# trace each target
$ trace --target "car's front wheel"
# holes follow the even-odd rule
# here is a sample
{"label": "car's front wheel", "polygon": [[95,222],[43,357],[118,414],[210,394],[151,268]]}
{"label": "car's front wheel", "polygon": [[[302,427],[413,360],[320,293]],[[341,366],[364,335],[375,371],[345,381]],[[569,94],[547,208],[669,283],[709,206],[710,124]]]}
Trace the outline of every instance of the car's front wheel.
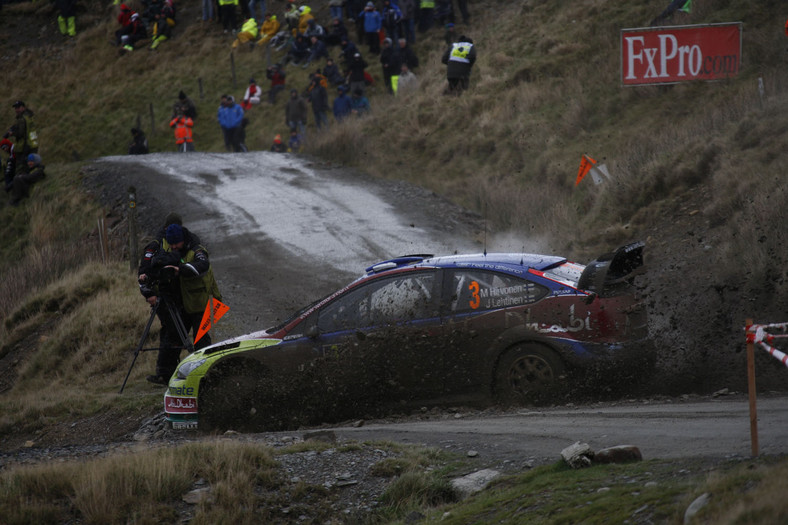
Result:
{"label": "car's front wheel", "polygon": [[538,404],[553,401],[566,391],[566,373],[564,365],[558,356],[550,349],[542,345],[533,343],[523,343],[513,346],[501,355],[496,369],[495,386],[496,399],[503,404]]}
{"label": "car's front wheel", "polygon": [[[231,429],[261,429],[271,425],[272,408],[266,398],[270,396],[269,384],[271,375],[267,369],[255,361],[244,359],[234,359],[218,364],[209,371],[200,386],[198,404],[200,427],[207,430],[221,431]],[[270,430],[274,428],[264,428]]]}

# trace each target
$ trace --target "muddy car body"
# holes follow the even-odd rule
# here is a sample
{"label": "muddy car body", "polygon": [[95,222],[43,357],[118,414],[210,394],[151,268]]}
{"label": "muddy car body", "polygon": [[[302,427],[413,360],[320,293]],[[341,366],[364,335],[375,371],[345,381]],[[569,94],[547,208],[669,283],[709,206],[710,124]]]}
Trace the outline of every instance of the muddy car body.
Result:
{"label": "muddy car body", "polygon": [[424,255],[405,256],[373,265],[356,281],[301,310],[279,326],[207,347],[186,357],[172,377],[165,398],[165,410],[174,427],[191,428],[198,426],[238,426],[238,420],[258,427],[283,428],[315,419],[328,420],[362,416],[377,406],[394,403],[485,398],[509,402],[528,403],[549,397],[567,386],[569,371],[582,370],[599,363],[643,363],[649,361],[645,309],[638,304],[630,280],[643,269],[643,244],[634,242],[583,266],[557,256],[515,253],[498,253],[436,257]]}

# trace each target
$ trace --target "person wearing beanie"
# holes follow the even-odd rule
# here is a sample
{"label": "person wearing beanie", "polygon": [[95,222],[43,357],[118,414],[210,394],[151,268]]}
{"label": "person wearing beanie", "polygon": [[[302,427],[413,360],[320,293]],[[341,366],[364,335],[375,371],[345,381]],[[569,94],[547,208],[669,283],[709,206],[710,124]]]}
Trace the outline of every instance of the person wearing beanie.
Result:
{"label": "person wearing beanie", "polygon": [[270,151],[274,152],[281,153],[287,152],[287,146],[283,143],[282,139],[281,134],[275,135],[273,143],[271,147]]}
{"label": "person wearing beanie", "polygon": [[347,85],[343,84],[338,87],[338,94],[333,103],[333,113],[336,121],[341,122],[351,114],[352,110],[352,102],[350,97],[348,94],[348,89]]}
{"label": "person wearing beanie", "polygon": [[266,72],[266,76],[271,82],[271,86],[268,92],[268,100],[271,105],[275,104],[277,94],[285,89],[286,79],[286,74],[278,63],[267,68]]}
{"label": "person wearing beanie", "polygon": [[171,119],[180,113],[189,118],[193,121],[196,120],[197,114],[196,104],[187,96],[183,90],[181,90],[178,95],[178,99],[173,106],[173,111]]}
{"label": "person wearing beanie", "polygon": [[11,205],[17,206],[23,198],[28,196],[32,186],[45,178],[44,166],[42,162],[42,158],[37,153],[29,153],[26,158],[26,163],[27,171],[24,173],[17,173],[13,178],[11,185]]}
{"label": "person wearing beanie", "polygon": [[285,122],[292,132],[294,129],[302,140],[305,137],[308,111],[307,101],[301,97],[296,89],[290,89],[290,97],[285,106]]}
{"label": "person wearing beanie", "polygon": [[258,87],[254,78],[249,78],[249,85],[246,90],[241,105],[244,110],[247,111],[254,105],[260,104],[262,91],[259,86]]}
{"label": "person wearing beanie", "polygon": [[177,109],[179,109],[177,114],[170,121],[169,126],[173,129],[176,142],[176,148],[178,152],[191,152],[195,151],[192,134],[192,129],[194,124],[192,118],[183,115],[182,106]]}
{"label": "person wearing beanie", "polygon": [[240,105],[236,103],[233,96],[224,94],[221,98],[221,103],[217,113],[217,119],[221,127],[227,151],[238,152],[248,152],[247,148],[245,144],[245,131],[243,126],[245,118],[243,109]]}
{"label": "person wearing beanie", "polygon": [[147,28],[140,17],[139,13],[134,12],[129,19],[129,24],[121,28],[118,34],[119,38],[118,44],[121,46],[120,53],[133,51],[137,42],[148,37]]}
{"label": "person wearing beanie", "polygon": [[15,150],[18,157],[23,160],[17,167],[18,171],[23,173],[28,171],[27,165],[24,161],[30,153],[38,153],[39,143],[38,136],[33,113],[22,100],[16,100],[12,105],[16,115],[15,123],[9,127],[8,131],[4,134],[2,138],[7,139],[14,136]]}
{"label": "person wearing beanie", "polygon": [[382,28],[382,19],[381,15],[377,10],[373,2],[369,1],[363,11],[358,14],[358,19],[363,20],[363,27],[366,40],[370,53],[376,55],[380,53],[380,38],[379,33]]}
{"label": "person wearing beanie", "polygon": [[[222,300],[206,250],[197,236],[183,226],[180,215],[172,212],[167,215],[164,225],[157,234],[145,247],[138,272],[138,281],[141,294],[152,307],[156,308],[156,314],[161,324],[160,343],[155,373],[146,378],[149,382],[166,385],[177,367],[181,352],[185,348],[191,352],[191,342],[199,327],[207,304],[212,298]],[[203,336],[193,348],[199,349],[212,344],[209,332]],[[178,327],[182,322],[183,338]]]}
{"label": "person wearing beanie", "polygon": [[386,37],[383,42],[383,48],[380,55],[380,61],[382,66],[383,80],[384,85],[389,93],[393,94],[394,90],[401,67],[401,61],[400,56],[396,51],[392,45],[392,40]]}
{"label": "person wearing beanie", "polygon": [[468,89],[469,83],[469,79],[472,67],[476,60],[476,49],[472,39],[463,35],[456,42],[451,44],[445,52],[442,58],[442,63],[447,65],[447,74],[448,86],[447,93],[451,94],[460,95],[463,91]]}

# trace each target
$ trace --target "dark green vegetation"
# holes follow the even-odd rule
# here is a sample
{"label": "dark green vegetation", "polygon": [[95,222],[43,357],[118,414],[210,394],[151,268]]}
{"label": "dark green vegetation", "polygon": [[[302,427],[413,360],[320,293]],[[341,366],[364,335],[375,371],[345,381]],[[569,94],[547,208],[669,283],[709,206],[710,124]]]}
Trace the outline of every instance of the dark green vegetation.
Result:
{"label": "dark green vegetation", "polygon": [[[497,239],[516,239],[514,249],[567,254],[582,262],[630,239],[646,239],[653,280],[647,290],[656,343],[663,349],[659,387],[670,393],[743,387],[741,329],[745,316],[764,322],[788,321],[788,262],[785,134],[788,129],[788,77],[783,5],[778,1],[694,0],[693,13],[675,23],[743,22],[743,69],[737,78],[724,82],[623,89],[618,82],[618,40],[620,28],[643,26],[664,8],[667,0],[636,2],[485,1],[473,2],[473,23],[466,31],[478,45],[479,57],[468,92],[460,98],[444,97],[443,37],[437,32],[419,40],[421,91],[410,100],[389,99],[378,90],[371,98],[373,117],[335,127],[308,145],[308,154],[425,186],[486,216]],[[27,438],[50,443],[75,420],[125,413],[128,417],[93,440],[134,430],[143,417],[160,410],[161,394],[133,385],[122,398],[114,395],[146,316],[140,312],[138,292],[125,276],[123,241],[114,243],[110,265],[97,264],[95,219],[107,212],[80,191],[82,160],[125,153],[131,129],[139,120],[155,151],[173,151],[174,142],[166,121],[181,88],[198,102],[197,149],[223,152],[222,138],[213,118],[221,92],[241,96],[249,75],[263,83],[266,62],[261,50],[238,50],[234,56],[238,82],[234,86],[230,68],[230,41],[212,27],[200,26],[195,2],[183,2],[174,38],[154,53],[144,49],[122,57],[108,42],[115,30],[116,7],[96,2],[81,5],[77,38],[65,43],[56,30],[54,9],[48,1],[3,5],[0,35],[5,97],[0,103],[0,123],[12,123],[11,101],[23,98],[36,113],[48,178],[19,209],[0,204],[0,320],[0,430],[5,448],[19,447]],[[623,490],[608,479],[621,475],[648,481],[643,469],[659,471],[658,465],[644,464],[629,472],[626,467],[603,467],[577,473],[550,466],[498,484],[494,492],[452,513],[459,522],[488,522],[526,514],[529,521],[564,522],[622,520],[642,507],[635,497],[619,511],[604,499]],[[784,495],[785,467],[738,469],[710,480],[708,488],[671,482],[656,502],[645,488],[640,492],[654,521],[678,521],[687,503],[706,490],[720,493],[720,507],[708,510],[707,522],[785,522],[785,510],[763,508],[784,498],[768,495],[771,486]],[[25,498],[62,501],[63,507],[40,505],[41,521],[70,519],[69,503],[86,501],[55,466],[40,473],[19,472],[3,479],[3,511]],[[254,108],[247,142],[252,149],[268,149],[274,134],[284,132],[282,98],[279,105]],[[607,162],[614,179],[609,185],[573,184],[581,154]],[[168,505],[187,482],[176,478],[167,493],[150,491],[143,521],[170,521]],[[784,390],[785,368],[759,353],[759,386]],[[429,481],[404,478],[413,487],[406,494],[428,493],[418,503],[435,503]],[[288,86],[306,87],[307,70],[289,69]],[[139,385],[152,360],[137,363],[132,383]],[[513,508],[498,501],[518,502],[514,494],[542,494]],[[590,501],[593,516],[576,509]],[[193,451],[177,450],[179,463]],[[98,488],[101,501],[114,497]],[[762,481],[761,473],[780,473]],[[612,492],[593,492],[605,484]]]}
{"label": "dark green vegetation", "polygon": [[[698,497],[707,493],[709,502],[696,516],[692,523],[782,523],[788,515],[783,495],[786,489],[786,463],[767,459],[744,461],[711,461],[707,460],[653,461],[616,465],[601,465],[574,471],[562,463],[537,467],[520,474],[498,477],[486,490],[462,500],[448,481],[473,469],[471,462],[433,450],[383,443],[369,443],[340,447],[312,441],[277,449],[262,445],[221,439],[79,462],[52,463],[19,468],[0,474],[0,513],[5,524],[47,523],[178,523],[397,523],[491,523],[683,523],[685,509]],[[352,490],[325,486],[315,479],[294,478],[278,463],[289,455],[349,455],[385,450],[388,457],[367,465],[357,465],[355,475],[367,470],[371,476],[387,482],[377,505],[361,509],[343,503],[343,491]]]}

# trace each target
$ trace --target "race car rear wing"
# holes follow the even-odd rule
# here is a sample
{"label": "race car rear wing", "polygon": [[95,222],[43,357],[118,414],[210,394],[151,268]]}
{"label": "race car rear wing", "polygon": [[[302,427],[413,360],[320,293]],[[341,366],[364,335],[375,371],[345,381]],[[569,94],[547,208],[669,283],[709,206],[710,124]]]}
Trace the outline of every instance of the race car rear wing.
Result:
{"label": "race car rear wing", "polygon": [[628,281],[645,271],[643,256],[644,242],[638,241],[618,248],[615,252],[604,254],[587,265],[578,281],[578,288],[600,295],[604,295],[605,290],[611,288],[620,283]]}

